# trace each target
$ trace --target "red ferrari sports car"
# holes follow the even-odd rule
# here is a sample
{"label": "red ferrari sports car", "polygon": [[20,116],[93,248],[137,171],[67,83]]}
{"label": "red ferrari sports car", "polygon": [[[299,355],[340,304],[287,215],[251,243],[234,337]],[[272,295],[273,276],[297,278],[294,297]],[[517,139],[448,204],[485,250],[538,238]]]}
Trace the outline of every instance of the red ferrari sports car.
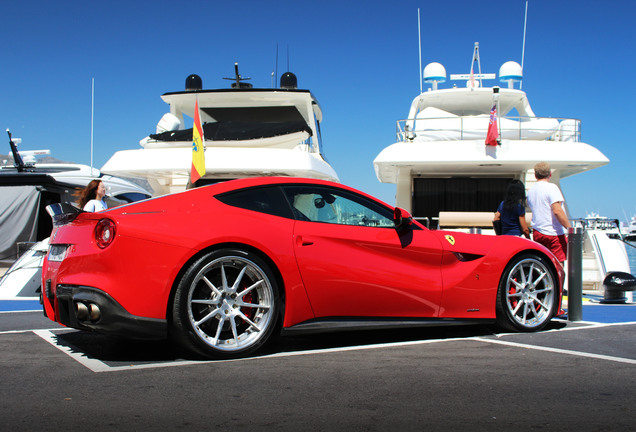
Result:
{"label": "red ferrari sports car", "polygon": [[90,214],[64,204],[49,206],[55,223],[43,269],[43,308],[48,318],[70,327],[138,338],[173,338],[190,350],[214,358],[240,357],[256,351],[276,333],[431,324],[494,322],[506,330],[531,331],[543,329],[559,310],[564,273],[557,259],[540,244],[512,236],[493,236],[429,230],[412,219],[406,211],[392,207],[368,195],[342,185],[321,180],[267,177],[228,181]]}

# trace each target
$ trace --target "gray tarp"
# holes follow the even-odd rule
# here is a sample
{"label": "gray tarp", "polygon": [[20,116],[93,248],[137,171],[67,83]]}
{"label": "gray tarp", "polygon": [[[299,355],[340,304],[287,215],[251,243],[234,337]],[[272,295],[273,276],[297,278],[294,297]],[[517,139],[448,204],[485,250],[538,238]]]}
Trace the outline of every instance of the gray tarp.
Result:
{"label": "gray tarp", "polygon": [[40,198],[40,192],[36,186],[2,186],[0,189],[0,260],[9,260],[16,259],[17,250],[15,245],[19,242],[35,242],[37,235],[37,221]]}

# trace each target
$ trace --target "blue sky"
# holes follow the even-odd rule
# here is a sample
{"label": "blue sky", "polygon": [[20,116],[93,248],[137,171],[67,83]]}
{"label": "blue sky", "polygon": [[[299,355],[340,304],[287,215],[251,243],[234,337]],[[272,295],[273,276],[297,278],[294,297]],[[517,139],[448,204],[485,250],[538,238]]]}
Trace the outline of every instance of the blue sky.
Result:
{"label": "blue sky", "polygon": [[[138,141],[152,132],[168,106],[158,97],[165,92],[182,90],[186,76],[194,72],[202,77],[204,88],[226,87],[235,62],[256,87],[270,87],[277,44],[279,50],[278,75],[287,69],[287,49],[290,69],[298,76],[299,88],[308,88],[316,95],[324,111],[323,132],[324,152],[344,183],[363,190],[393,204],[395,186],[379,184],[371,162],[382,149],[395,141],[395,120],[406,118],[411,101],[419,91],[417,8],[421,9],[423,66],[434,60],[443,63],[449,73],[468,73],[474,42],[479,41],[482,72],[497,73],[501,64],[509,60],[521,62],[525,0],[479,2],[458,0],[446,3],[427,1],[368,2],[356,1],[177,1],[19,1],[1,2],[0,127],[23,139],[22,149],[49,148],[57,159],[89,164],[90,160],[91,79],[95,78],[94,166],[101,167],[116,150],[139,148]],[[582,217],[589,211],[623,219],[636,213],[636,188],[633,115],[636,34],[633,29],[636,4],[630,1],[593,2],[530,0],[529,5],[523,85],[536,115],[582,119],[583,140],[599,149],[610,159],[610,165],[561,181],[572,217]],[[0,153],[8,153],[5,137]]]}

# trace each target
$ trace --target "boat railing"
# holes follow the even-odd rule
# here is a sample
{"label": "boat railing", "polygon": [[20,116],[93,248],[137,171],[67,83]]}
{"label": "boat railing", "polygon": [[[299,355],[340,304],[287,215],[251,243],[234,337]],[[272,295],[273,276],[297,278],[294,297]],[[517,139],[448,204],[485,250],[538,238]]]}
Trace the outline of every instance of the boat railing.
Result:
{"label": "boat railing", "polygon": [[[398,142],[421,141],[449,141],[486,138],[489,122],[489,115],[481,115],[479,116],[425,117],[410,119],[397,120],[396,133]],[[498,119],[498,130],[501,138],[515,140],[572,141],[577,142],[581,141],[581,121],[577,119],[546,117],[505,116]]]}
{"label": "boat railing", "polygon": [[586,217],[588,218],[571,219],[570,222],[573,227],[578,227],[586,229],[607,230],[620,230],[620,221],[617,219],[612,219],[604,217]]}

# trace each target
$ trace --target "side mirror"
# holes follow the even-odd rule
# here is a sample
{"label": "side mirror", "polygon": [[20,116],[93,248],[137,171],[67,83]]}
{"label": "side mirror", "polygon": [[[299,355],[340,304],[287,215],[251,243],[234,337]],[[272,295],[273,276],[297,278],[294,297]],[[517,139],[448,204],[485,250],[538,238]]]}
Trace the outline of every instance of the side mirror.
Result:
{"label": "side mirror", "polygon": [[396,228],[401,229],[406,229],[411,227],[413,219],[409,212],[396,206],[394,210],[394,218],[393,220]]}

